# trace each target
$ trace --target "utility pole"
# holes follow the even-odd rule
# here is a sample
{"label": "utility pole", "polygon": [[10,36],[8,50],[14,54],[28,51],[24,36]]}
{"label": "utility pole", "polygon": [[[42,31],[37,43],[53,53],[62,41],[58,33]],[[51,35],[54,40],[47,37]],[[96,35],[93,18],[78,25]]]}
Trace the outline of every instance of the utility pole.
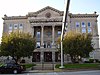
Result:
{"label": "utility pole", "polygon": [[62,27],[61,40],[61,66],[58,68],[64,68],[63,61],[64,63],[63,56],[63,41],[65,28],[67,19],[68,12],[69,8],[70,0],[65,0],[65,7],[63,17]]}

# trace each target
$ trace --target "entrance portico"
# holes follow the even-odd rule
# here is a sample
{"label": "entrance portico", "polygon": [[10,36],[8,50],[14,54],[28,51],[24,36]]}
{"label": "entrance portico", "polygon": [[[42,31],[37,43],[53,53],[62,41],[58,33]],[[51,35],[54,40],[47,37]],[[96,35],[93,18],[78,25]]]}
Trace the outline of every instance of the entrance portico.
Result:
{"label": "entrance portico", "polygon": [[[61,14],[58,10],[54,9],[56,10],[52,10],[52,9],[48,7],[49,8],[47,8],[42,11],[42,10],[38,13],[36,14],[38,14],[34,19],[34,15],[32,19],[32,15],[31,17],[30,15],[29,22],[31,25],[32,32],[31,33],[33,36],[34,37],[36,38],[36,48],[33,53],[34,54],[35,52],[39,52],[39,55],[37,55],[41,58],[39,59],[40,58],[36,58],[35,57],[36,53],[34,56],[33,54],[33,59],[38,60],[40,60],[35,62],[40,62],[58,62],[58,54],[55,52],[58,52],[56,48],[57,47],[56,42],[58,38],[59,36],[60,38],[61,33],[62,25],[61,21],[62,23],[62,11]],[[56,14],[58,16],[60,17],[53,17],[55,16],[52,16]],[[44,12],[43,14],[41,13]],[[49,11],[51,12],[48,12]]]}

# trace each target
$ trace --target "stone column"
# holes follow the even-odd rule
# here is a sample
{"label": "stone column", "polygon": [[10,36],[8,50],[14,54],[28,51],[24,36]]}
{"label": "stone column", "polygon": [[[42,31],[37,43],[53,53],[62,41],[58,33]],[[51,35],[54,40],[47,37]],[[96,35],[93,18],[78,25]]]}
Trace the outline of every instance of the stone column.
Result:
{"label": "stone column", "polygon": [[44,61],[44,53],[45,52],[41,51],[41,57],[40,60],[42,64]]}
{"label": "stone column", "polygon": [[52,26],[52,47],[54,47],[55,39],[54,40],[55,36],[55,26]]}
{"label": "stone column", "polygon": [[52,54],[52,62],[55,63],[55,51],[53,51]]}
{"label": "stone column", "polygon": [[44,26],[41,26],[41,48],[43,48],[43,36],[44,30]]}

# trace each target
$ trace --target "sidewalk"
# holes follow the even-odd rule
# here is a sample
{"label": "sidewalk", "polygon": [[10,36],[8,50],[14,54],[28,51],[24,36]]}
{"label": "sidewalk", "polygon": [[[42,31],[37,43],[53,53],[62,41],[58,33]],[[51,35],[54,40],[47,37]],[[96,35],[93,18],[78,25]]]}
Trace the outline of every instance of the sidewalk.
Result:
{"label": "sidewalk", "polygon": [[44,73],[57,72],[71,72],[82,71],[86,71],[99,70],[97,69],[69,69],[71,70],[65,69],[57,69],[53,70],[27,70],[23,72],[26,73]]}

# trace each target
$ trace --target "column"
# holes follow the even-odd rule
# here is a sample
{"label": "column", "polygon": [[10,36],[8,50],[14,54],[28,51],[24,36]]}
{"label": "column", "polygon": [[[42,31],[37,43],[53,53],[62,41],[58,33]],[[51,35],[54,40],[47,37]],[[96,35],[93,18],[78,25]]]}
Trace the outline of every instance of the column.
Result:
{"label": "column", "polygon": [[43,36],[44,30],[44,26],[41,26],[41,48],[43,48]]}
{"label": "column", "polygon": [[55,40],[54,42],[55,38],[54,40],[55,36],[55,26],[52,26],[52,47],[54,47],[54,46]]}
{"label": "column", "polygon": [[32,37],[34,37],[34,25],[32,28]]}
{"label": "column", "polygon": [[55,63],[55,51],[53,51],[52,54],[52,62]]}
{"label": "column", "polygon": [[44,61],[44,53],[45,52],[41,51],[41,55],[40,60],[42,64]]}

